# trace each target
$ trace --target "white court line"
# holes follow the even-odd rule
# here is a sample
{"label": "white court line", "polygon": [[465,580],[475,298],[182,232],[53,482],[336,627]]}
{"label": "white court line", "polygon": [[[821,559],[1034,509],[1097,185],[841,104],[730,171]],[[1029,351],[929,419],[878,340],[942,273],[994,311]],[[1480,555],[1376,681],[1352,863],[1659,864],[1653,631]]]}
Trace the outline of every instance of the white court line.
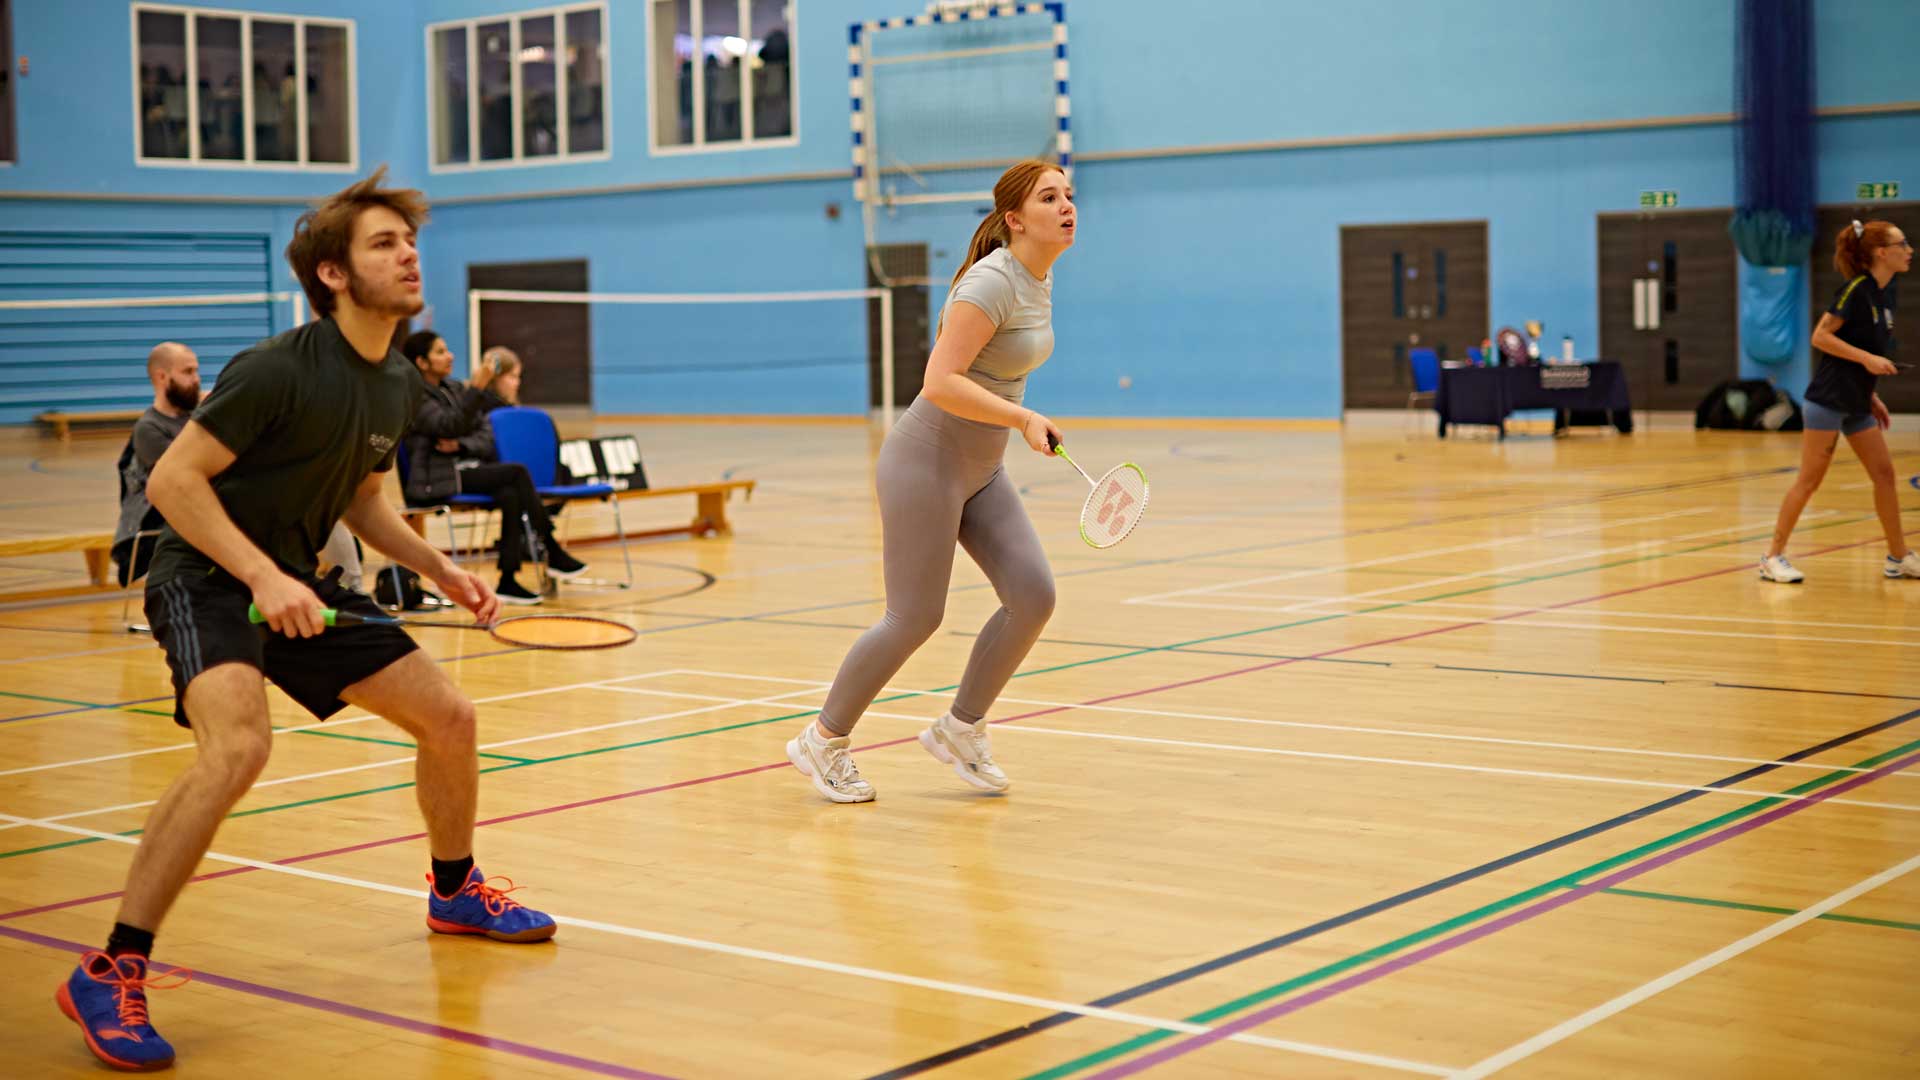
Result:
{"label": "white court line", "polygon": [[[0,770],[0,777],[113,761],[194,748],[197,744],[192,741],[139,750]],[[474,705],[488,704],[574,690],[596,688],[610,683],[669,676],[680,673],[679,669],[668,669],[606,679],[510,693],[474,699]],[[274,735],[294,733],[320,729],[335,730],[343,726],[382,718],[370,713],[359,712],[340,716],[324,721],[275,729]]]}
{"label": "white court line", "polygon": [[[1596,609],[1582,613],[1593,617],[1641,618],[1659,620],[1774,625],[1789,627],[1845,629],[1889,629],[1885,623],[1859,623],[1777,618],[1764,613],[1749,615],[1720,616],[1607,609]],[[1532,612],[1541,610],[1535,605],[1458,601],[1423,600],[1418,602],[1422,608],[1488,612]],[[1237,595],[1247,598],[1314,602],[1320,604],[1344,602],[1352,598],[1341,596],[1318,596],[1311,594],[1280,594],[1246,593]],[[1369,603],[1373,601],[1353,600],[1357,603]]]}
{"label": "white court line", "polygon": [[[1363,592],[1322,598],[1319,602],[1278,607],[1233,605],[1221,609],[1287,613],[1338,614],[1314,611],[1321,604],[1342,600],[1349,601],[1388,596],[1414,589],[1429,589],[1571,562],[1636,551],[1644,552],[1667,544],[1683,542],[1757,527],[1772,521],[1758,519],[1749,523],[1738,523],[1699,532],[1646,540],[1611,547],[1585,550],[1519,564],[1492,567],[1454,575],[1400,583]],[[1210,607],[1202,602],[1136,598],[1125,602],[1170,607]],[[1419,597],[1392,602],[1404,605],[1424,603]],[[1209,587],[1209,591],[1219,591],[1232,585]],[[1537,582],[1510,582],[1512,586]],[[1176,596],[1180,593],[1167,593],[1160,596]]]}
{"label": "white court line", "polygon": [[1432,557],[1554,539],[1611,528],[1712,512],[1704,508],[1693,508],[1656,515],[1598,523],[1544,533],[1532,532],[1523,535],[1382,557],[1335,566],[1317,568],[1128,598],[1122,602],[1129,604],[1151,604],[1167,598],[1224,591],[1249,586],[1350,571]]}
{"label": "white court line", "polygon": [[1550,621],[1531,618],[1528,613],[1544,614],[1552,608],[1528,608],[1504,618],[1481,618],[1437,612],[1429,614],[1418,611],[1358,611],[1352,612],[1303,610],[1298,606],[1264,606],[1219,604],[1185,601],[1159,601],[1152,606],[1191,609],[1248,611],[1275,614],[1300,614],[1359,619],[1498,625],[1519,628],[1547,628],[1620,633],[1657,634],[1789,642],[1874,645],[1893,647],[1920,647],[1920,641],[1848,638],[1844,637],[1756,633]]}
{"label": "white court line", "polygon": [[[557,924],[684,948],[904,986],[1110,1021],[1131,1026],[1194,1035],[1213,1030],[1203,1025],[981,987],[718,942],[548,912]],[[423,900],[427,891],[209,851],[205,859],[332,884]],[[1237,1033],[1228,1038],[1248,1044],[1311,1054],[1437,1076],[1448,1076],[1450,1068],[1328,1047]],[[0,821],[137,846],[138,839],[53,822],[0,813]]]}
{"label": "white court line", "polygon": [[[1230,744],[1222,744],[1111,733],[1046,728],[1022,723],[1000,727],[1000,731],[1046,734],[1080,738],[1221,751],[1497,775],[1619,786],[1647,787],[1676,792],[1692,791],[1708,794],[1722,794],[1790,802],[1818,797],[1732,787],[1717,787],[1547,771],[1517,769]],[[1920,805],[1829,798],[1821,801],[1837,805],[1920,813]],[[927,724],[926,717],[869,710],[865,715]]]}
{"label": "white court line", "polygon": [[[1452,741],[1624,755],[1658,757],[1748,765],[1765,765],[1830,772],[1871,772],[1869,767],[1722,755],[1593,744],[1582,744],[1389,728],[1259,718],[1213,713],[1151,709],[1134,706],[1097,705],[1002,695],[998,701],[1010,704],[1151,717],[1207,720],[1241,724]],[[683,673],[709,677],[818,685],[811,680],[686,669]],[[882,693],[924,696],[946,696],[952,691],[933,691],[887,686]],[[608,688],[638,693],[666,693],[624,688]]]}
{"label": "white court line", "polygon": [[[1569,553],[1519,564],[1510,564],[1489,569],[1470,571],[1450,576],[1398,583],[1340,597],[1320,598],[1319,602],[1283,609],[1289,611],[1310,611],[1319,604],[1337,599],[1362,600],[1388,596],[1414,589],[1428,589],[1498,576],[1516,575],[1523,572],[1580,560],[1636,551],[1642,552],[1668,544],[1688,541],[1759,526],[1772,520],[1765,519],[1676,536],[1641,540],[1616,546]],[[1513,582],[1517,585],[1532,582]]]}
{"label": "white court line", "polygon": [[[744,706],[760,705],[777,706],[790,704],[782,699],[800,694],[817,692],[811,684],[808,688],[759,699],[734,699],[704,698],[723,703],[669,713],[647,716],[484,744],[476,749],[488,750],[600,731],[641,725]],[[251,790],[412,763],[417,755],[401,757],[256,782]],[[49,816],[33,820],[49,822],[61,822],[113,812],[148,808],[158,803],[156,799]],[[0,832],[20,826],[0,823]],[[663,696],[696,697],[691,695],[663,692]],[[591,689],[619,689],[604,685],[592,685]],[[627,676],[631,679],[646,676]]]}
{"label": "white court line", "polygon": [[[1672,782],[1442,762],[1184,740],[1092,731],[1078,731],[1047,728],[1023,722],[998,728],[1002,731],[1039,733],[1111,741],[1370,764],[1567,781],[1608,785],[1650,787],[1668,791],[1693,791],[1795,801],[1811,797],[1745,788],[1681,784]],[[1833,798],[1825,800],[1833,804],[1920,813],[1920,805]],[[607,687],[618,692],[712,701],[722,700],[709,695],[644,688]],[[870,709],[863,715],[928,724],[925,715],[886,712]],[[1825,768],[1826,772],[1860,770]],[[919,694],[932,693],[919,691],[895,691]]]}
{"label": "white court line", "polygon": [[1453,1080],[1478,1080],[1527,1058],[1691,978],[1801,926],[1873,890],[1890,883],[1920,867],[1920,854],[1859,882],[1720,949],[1684,965],[1588,1011],[1452,1074]]}

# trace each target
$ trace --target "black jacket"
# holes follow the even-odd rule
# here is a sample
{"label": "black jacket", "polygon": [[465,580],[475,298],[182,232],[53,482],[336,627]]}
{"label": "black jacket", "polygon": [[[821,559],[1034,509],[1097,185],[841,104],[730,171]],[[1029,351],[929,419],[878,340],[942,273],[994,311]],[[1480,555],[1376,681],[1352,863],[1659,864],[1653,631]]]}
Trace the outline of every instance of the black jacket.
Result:
{"label": "black jacket", "polygon": [[[432,504],[460,491],[457,463],[462,460],[492,461],[496,456],[492,429],[486,414],[508,404],[490,389],[477,389],[449,377],[438,386],[427,386],[404,443],[410,463],[402,484],[405,498],[410,505]],[[457,439],[461,447],[456,453],[444,453],[434,448],[436,441],[443,438]]]}

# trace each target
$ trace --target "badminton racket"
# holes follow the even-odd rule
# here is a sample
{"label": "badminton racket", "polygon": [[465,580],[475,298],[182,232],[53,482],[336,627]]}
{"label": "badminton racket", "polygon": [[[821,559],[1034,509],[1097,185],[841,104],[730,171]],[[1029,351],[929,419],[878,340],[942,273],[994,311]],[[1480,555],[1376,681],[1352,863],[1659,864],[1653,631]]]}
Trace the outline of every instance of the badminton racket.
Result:
{"label": "badminton racket", "polygon": [[[321,613],[326,626],[359,625],[379,625],[412,628],[425,627],[484,631],[503,643],[524,648],[559,650],[584,650],[613,648],[629,644],[637,638],[637,629],[620,622],[600,617],[566,614],[516,616],[496,621],[492,625],[414,620],[396,616],[369,615],[326,607]],[[251,604],[248,610],[249,621],[263,624],[266,618]]]}
{"label": "badminton racket", "polygon": [[1147,507],[1149,491],[1147,479],[1139,466],[1130,462],[1115,466],[1096,481],[1067,454],[1062,445],[1050,431],[1048,441],[1050,449],[1074,468],[1090,485],[1090,493],[1083,505],[1080,517],[1080,533],[1084,542],[1096,549],[1109,548],[1124,540],[1139,522]]}

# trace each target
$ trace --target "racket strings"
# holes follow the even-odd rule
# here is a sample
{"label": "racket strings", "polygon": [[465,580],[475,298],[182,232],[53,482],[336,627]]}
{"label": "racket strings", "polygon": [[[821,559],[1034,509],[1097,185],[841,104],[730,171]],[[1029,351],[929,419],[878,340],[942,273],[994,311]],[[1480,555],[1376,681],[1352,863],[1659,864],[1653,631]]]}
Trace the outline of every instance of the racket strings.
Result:
{"label": "racket strings", "polygon": [[1125,538],[1139,522],[1147,506],[1149,491],[1144,473],[1134,464],[1117,465],[1096,483],[1083,507],[1081,525],[1083,538],[1093,547],[1109,547]]}

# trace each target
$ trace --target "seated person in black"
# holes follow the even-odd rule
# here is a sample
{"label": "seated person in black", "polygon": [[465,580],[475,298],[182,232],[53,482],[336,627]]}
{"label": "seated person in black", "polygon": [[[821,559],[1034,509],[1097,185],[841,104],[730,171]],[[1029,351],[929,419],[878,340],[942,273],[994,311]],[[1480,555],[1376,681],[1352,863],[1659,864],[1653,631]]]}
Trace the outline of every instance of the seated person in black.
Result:
{"label": "seated person in black", "polygon": [[[409,505],[431,505],[457,493],[487,495],[502,509],[502,526],[498,549],[499,586],[495,592],[504,603],[539,604],[541,597],[519,585],[514,576],[528,554],[523,550],[530,533],[546,547],[548,573],[565,579],[580,575],[587,567],[561,548],[554,538],[551,522],[524,465],[498,462],[487,413],[510,404],[493,386],[503,366],[497,360],[482,363],[470,386],[450,377],[454,357],[442,338],[428,329],[409,335],[400,351],[416,365],[427,387],[405,440],[409,463],[402,490]],[[518,371],[504,387],[517,398]]]}

